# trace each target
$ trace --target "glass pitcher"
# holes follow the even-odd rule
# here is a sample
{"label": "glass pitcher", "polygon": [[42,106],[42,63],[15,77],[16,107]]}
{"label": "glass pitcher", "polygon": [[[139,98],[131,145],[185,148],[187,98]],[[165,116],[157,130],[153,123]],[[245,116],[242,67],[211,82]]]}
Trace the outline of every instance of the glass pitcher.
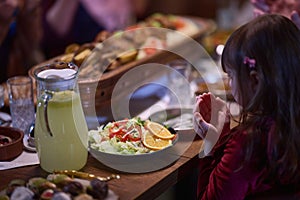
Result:
{"label": "glass pitcher", "polygon": [[55,170],[79,170],[86,164],[88,152],[87,148],[88,142],[88,130],[82,107],[77,83],[78,67],[71,63],[59,62],[40,67],[34,70],[34,74],[37,84],[37,106],[35,128],[34,132],[37,151],[41,167],[48,172],[52,172]]}

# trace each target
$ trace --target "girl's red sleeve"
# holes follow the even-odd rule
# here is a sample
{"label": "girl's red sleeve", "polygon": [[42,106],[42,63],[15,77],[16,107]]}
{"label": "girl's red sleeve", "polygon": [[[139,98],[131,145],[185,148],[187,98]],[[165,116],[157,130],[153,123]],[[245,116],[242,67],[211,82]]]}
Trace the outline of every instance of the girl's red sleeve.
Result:
{"label": "girl's red sleeve", "polygon": [[[236,199],[244,199],[250,192],[255,191],[264,190],[268,187],[260,183],[260,178],[264,171],[262,167],[255,165],[256,161],[253,161],[253,166],[251,163],[242,167],[241,168],[241,163],[243,163],[244,157],[242,152],[244,141],[246,136],[246,132],[233,132],[228,130],[224,130],[220,138],[213,151],[213,156],[207,157],[200,160],[199,168],[198,187],[198,195],[199,199],[220,199],[224,200],[229,199],[231,200]],[[257,188],[259,184],[261,188]]]}

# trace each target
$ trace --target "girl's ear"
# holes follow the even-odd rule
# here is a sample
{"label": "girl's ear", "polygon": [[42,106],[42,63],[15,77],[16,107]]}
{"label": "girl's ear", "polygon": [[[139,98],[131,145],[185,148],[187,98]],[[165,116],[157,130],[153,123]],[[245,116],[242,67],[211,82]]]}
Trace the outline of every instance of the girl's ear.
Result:
{"label": "girl's ear", "polygon": [[253,70],[251,71],[250,72],[250,86],[253,92],[255,93],[258,87],[260,81],[257,71]]}

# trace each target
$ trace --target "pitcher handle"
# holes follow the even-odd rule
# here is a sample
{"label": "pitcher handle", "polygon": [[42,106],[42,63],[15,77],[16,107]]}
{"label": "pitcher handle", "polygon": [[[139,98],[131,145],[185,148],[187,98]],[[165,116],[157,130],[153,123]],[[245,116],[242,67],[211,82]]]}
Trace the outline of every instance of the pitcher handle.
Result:
{"label": "pitcher handle", "polygon": [[53,94],[50,92],[45,91],[44,105],[43,107],[44,111],[44,115],[45,123],[47,131],[52,138],[53,136],[53,135],[50,129],[48,118],[47,108],[48,106],[48,101],[52,98]]}

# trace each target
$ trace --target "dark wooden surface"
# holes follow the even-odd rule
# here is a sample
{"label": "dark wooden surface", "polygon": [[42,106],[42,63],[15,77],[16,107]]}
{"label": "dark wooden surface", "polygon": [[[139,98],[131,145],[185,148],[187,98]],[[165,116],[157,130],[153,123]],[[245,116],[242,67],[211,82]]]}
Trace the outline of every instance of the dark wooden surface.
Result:
{"label": "dark wooden surface", "polygon": [[[87,164],[82,170],[82,171],[94,174],[100,176],[106,176],[116,172],[122,177],[118,180],[113,180],[109,181],[109,187],[121,200],[144,199],[148,200],[150,199],[154,199],[185,177],[188,177],[197,165],[198,161],[198,155],[203,141],[198,138],[193,131],[179,131],[179,140],[177,144],[185,150],[178,160],[173,163],[169,166],[163,169],[154,172],[133,174],[134,173],[123,173],[110,168],[102,164],[96,159],[91,156],[89,156]],[[0,191],[3,190],[12,179],[20,178],[26,180],[32,177],[40,176],[45,177],[49,174],[42,170],[38,164],[33,166],[30,166],[0,171]]]}

